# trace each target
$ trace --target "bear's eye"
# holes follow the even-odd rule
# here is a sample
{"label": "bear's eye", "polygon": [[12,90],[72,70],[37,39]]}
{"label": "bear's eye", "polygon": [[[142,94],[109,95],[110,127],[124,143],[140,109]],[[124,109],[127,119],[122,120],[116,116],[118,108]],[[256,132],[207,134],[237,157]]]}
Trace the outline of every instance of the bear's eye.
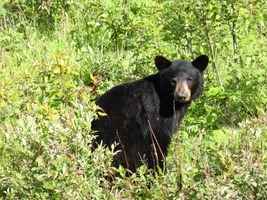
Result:
{"label": "bear's eye", "polygon": [[172,79],[170,83],[171,83],[172,86],[176,86],[176,80],[174,79]]}
{"label": "bear's eye", "polygon": [[192,83],[193,79],[192,77],[188,77],[187,80],[188,83]]}

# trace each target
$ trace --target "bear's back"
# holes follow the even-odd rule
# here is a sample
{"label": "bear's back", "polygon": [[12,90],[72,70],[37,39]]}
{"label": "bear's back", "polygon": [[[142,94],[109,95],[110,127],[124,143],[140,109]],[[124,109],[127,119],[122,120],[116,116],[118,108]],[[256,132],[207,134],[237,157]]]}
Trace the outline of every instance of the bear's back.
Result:
{"label": "bear's back", "polygon": [[141,80],[119,85],[112,88],[105,93],[101,96],[99,98],[95,103],[102,108],[108,115],[119,115],[122,117],[128,117],[126,118],[132,117],[137,114],[140,110],[144,109],[148,112],[158,112],[159,99],[153,82],[149,81],[146,79],[141,79]]}

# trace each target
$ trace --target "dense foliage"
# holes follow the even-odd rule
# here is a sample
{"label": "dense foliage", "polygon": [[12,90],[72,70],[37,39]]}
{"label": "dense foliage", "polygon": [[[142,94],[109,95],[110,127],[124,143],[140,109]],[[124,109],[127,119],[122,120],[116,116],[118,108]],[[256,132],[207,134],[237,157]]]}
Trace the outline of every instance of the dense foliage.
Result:
{"label": "dense foliage", "polygon": [[[267,3],[263,0],[202,0],[196,1],[112,0],[3,0],[0,3],[0,199],[267,199],[267,32]],[[161,53],[169,58],[190,59],[200,54],[207,54],[211,59],[204,94],[190,109],[181,129],[174,139],[167,160],[166,171],[153,176],[145,167],[141,167],[138,173],[130,177],[124,177],[125,169],[119,169],[119,176],[109,183],[106,178],[116,170],[111,167],[112,151],[101,147],[94,152],[89,151],[93,135],[90,129],[90,123],[98,111],[94,103],[94,98],[116,84],[140,78],[155,72],[153,57]]]}

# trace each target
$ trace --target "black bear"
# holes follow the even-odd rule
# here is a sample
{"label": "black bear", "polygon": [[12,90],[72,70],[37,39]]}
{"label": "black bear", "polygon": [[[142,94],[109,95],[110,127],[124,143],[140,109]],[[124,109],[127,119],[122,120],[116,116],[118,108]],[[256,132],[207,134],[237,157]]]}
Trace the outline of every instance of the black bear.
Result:
{"label": "black bear", "polygon": [[97,119],[92,122],[92,129],[96,131],[98,135],[96,141],[96,146],[100,143],[109,146],[116,142],[118,152],[114,158],[114,166],[122,165],[134,173],[143,162],[150,168],[154,168],[158,166],[162,168],[172,136],[177,130],[191,102],[201,94],[203,86],[203,72],[208,64],[208,57],[205,55],[201,55],[191,62],[180,60],[170,61],[162,56],[155,56],[155,64],[159,72],[137,81],[120,85],[109,90],[104,95],[100,96],[96,102],[97,105],[102,108],[106,115],[102,115]]}

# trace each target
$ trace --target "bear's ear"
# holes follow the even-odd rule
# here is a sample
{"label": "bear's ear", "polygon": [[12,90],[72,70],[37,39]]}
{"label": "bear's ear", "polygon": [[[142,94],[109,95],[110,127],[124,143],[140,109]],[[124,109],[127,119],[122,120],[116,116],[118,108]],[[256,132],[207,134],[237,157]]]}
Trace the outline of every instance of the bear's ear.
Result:
{"label": "bear's ear", "polygon": [[203,72],[206,68],[208,64],[209,60],[208,56],[204,55],[202,55],[198,57],[193,61],[192,62],[192,63],[196,68],[200,70],[200,72]]}
{"label": "bear's ear", "polygon": [[159,71],[163,69],[167,68],[173,63],[164,57],[162,56],[156,56],[155,59],[155,64],[157,68]]}

